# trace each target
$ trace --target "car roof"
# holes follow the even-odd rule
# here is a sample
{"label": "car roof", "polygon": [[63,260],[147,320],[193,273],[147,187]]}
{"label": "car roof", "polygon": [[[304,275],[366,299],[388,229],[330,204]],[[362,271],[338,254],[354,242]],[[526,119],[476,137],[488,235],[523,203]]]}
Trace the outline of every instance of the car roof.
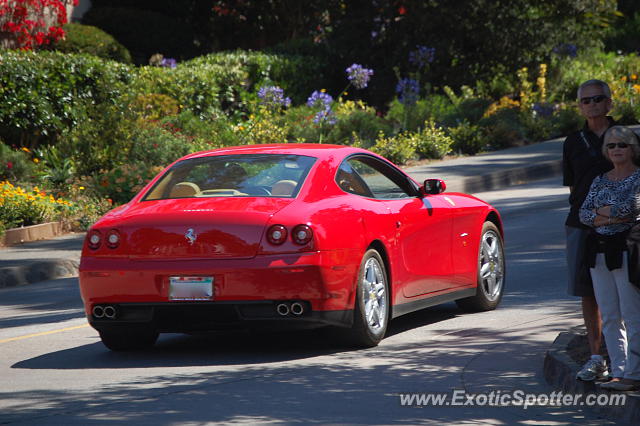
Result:
{"label": "car roof", "polygon": [[344,145],[322,144],[312,144],[306,143],[304,144],[292,143],[290,144],[272,144],[250,145],[228,147],[194,153],[181,158],[183,159],[200,158],[200,157],[224,155],[261,154],[273,154],[302,155],[315,157],[320,159],[329,157],[335,155],[337,150],[340,150],[341,157],[349,155],[353,153],[371,153],[363,149]]}

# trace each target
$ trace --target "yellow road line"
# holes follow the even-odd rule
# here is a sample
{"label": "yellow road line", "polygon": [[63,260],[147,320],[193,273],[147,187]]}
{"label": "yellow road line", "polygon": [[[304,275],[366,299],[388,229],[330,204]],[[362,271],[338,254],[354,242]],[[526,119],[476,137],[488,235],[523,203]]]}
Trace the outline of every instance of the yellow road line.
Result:
{"label": "yellow road line", "polygon": [[13,341],[21,340],[29,338],[36,337],[53,334],[82,328],[89,327],[89,324],[84,324],[84,325],[69,327],[61,329],[53,330],[45,332],[36,333],[20,336],[0,340],[0,344],[8,342]]}

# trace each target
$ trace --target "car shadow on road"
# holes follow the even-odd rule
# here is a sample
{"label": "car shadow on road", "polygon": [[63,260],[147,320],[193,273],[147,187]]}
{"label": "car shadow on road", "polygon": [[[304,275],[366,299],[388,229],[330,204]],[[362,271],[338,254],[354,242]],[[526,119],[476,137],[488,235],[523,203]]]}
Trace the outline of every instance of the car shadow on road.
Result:
{"label": "car shadow on road", "polygon": [[[162,334],[155,346],[147,350],[128,352],[111,352],[100,342],[98,335],[86,338],[92,342],[69,349],[48,353],[14,364],[11,368],[26,369],[113,369],[200,366],[261,364],[297,360],[344,352],[362,350],[346,344],[336,334],[334,329],[326,329],[280,332],[241,331],[209,333],[191,335],[181,334]],[[448,304],[443,307],[432,308],[400,317],[391,322],[387,334],[387,338],[394,335],[449,319],[462,312],[452,304]]]}

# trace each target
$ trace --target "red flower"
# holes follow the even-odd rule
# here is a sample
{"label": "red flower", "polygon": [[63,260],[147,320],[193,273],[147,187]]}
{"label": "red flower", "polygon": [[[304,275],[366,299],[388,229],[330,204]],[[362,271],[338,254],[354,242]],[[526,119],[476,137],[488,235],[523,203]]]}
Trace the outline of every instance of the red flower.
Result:
{"label": "red flower", "polygon": [[405,7],[401,5],[398,9],[398,14],[401,15],[405,15],[407,11]]}
{"label": "red flower", "polygon": [[9,162],[6,163],[6,165],[9,170],[13,168],[13,163],[9,161]]}

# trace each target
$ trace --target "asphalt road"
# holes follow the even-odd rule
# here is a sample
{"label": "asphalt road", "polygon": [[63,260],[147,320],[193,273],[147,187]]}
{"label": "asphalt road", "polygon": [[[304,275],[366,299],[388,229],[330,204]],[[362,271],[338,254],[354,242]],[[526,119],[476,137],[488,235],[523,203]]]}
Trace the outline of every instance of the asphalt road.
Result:
{"label": "asphalt road", "polygon": [[508,190],[475,194],[499,207],[505,223],[507,255],[507,293],[497,311],[467,315],[451,303],[401,317],[390,323],[389,336],[375,349],[347,350],[329,345],[321,332],[252,335],[237,333],[203,336],[163,335],[154,349],[139,353],[113,353],[103,347],[95,331],[85,324],[76,279],[63,279],[24,287],[0,289],[0,424],[107,424],[125,422],[137,424],[271,423],[430,424],[609,424],[588,408],[578,405],[559,407],[489,407],[485,405],[404,407],[400,402],[400,393],[450,392],[463,389],[467,394],[492,391],[506,393],[519,390],[534,394],[553,392],[541,376],[545,351],[559,332],[580,324],[578,301],[565,295],[564,236],[563,220],[566,213],[566,191],[557,177]]}

